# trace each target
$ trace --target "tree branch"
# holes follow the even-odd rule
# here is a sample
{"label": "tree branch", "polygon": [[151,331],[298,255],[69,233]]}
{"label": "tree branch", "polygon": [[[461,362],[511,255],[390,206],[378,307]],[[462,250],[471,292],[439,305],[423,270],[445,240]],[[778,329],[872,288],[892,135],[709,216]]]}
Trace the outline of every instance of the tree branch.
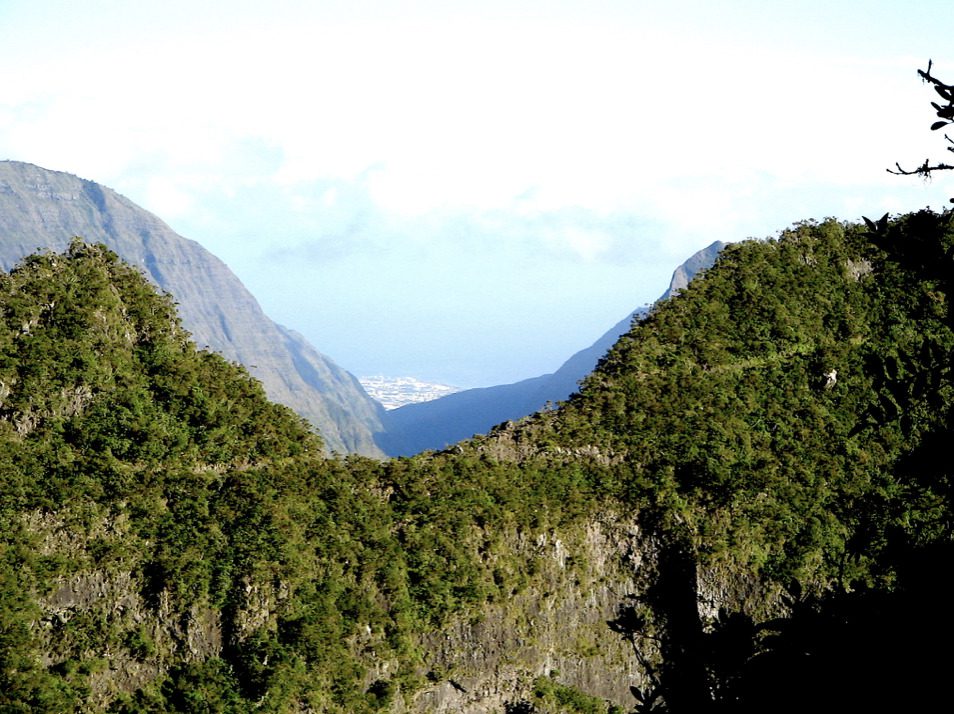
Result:
{"label": "tree branch", "polygon": [[[929,59],[926,70],[917,70],[922,80],[933,85],[936,92],[946,103],[942,105],[935,102],[930,102],[940,120],[933,123],[930,128],[934,131],[945,127],[954,123],[954,85],[947,84],[934,77],[931,73],[933,61]],[[899,163],[895,164],[895,169],[887,168],[887,172],[896,175],[918,175],[926,179],[930,178],[933,172],[940,171],[954,170],[954,165],[947,164],[942,162],[931,164],[929,159],[925,159],[923,164],[912,170],[902,168]],[[945,147],[950,151],[954,152],[954,141],[945,133],[945,138],[951,146]],[[954,197],[950,200],[954,204]]]}
{"label": "tree branch", "polygon": [[933,84],[940,95],[945,97],[945,93],[949,94],[954,93],[954,85],[949,85],[945,84],[930,74],[933,63],[933,61],[929,59],[928,67],[927,70],[918,70],[918,74],[922,77],[922,80]]}
{"label": "tree branch", "polygon": [[[886,169],[887,172],[896,175],[920,175],[926,178],[930,177],[931,172],[941,170],[954,170],[954,165],[950,165],[942,163],[931,166],[927,158],[922,165],[913,170],[908,170],[904,169],[896,162],[896,170],[890,168]],[[949,146],[949,150],[953,150]]]}

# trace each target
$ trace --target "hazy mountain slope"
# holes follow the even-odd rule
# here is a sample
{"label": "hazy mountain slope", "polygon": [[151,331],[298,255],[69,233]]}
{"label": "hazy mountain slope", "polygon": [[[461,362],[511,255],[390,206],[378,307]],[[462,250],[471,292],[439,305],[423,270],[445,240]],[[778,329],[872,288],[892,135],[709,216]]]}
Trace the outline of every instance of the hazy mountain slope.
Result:
{"label": "hazy mountain slope", "polygon": [[308,344],[304,338],[272,322],[233,273],[220,260],[197,244],[176,234],[164,222],[117,193],[94,182],[20,162],[0,161],[0,267],[8,269],[26,255],[39,249],[63,250],[76,235],[88,242],[102,242],[128,262],[143,269],[154,282],[175,297],[184,324],[199,347],[207,346],[229,359],[245,364],[262,383],[271,398],[292,408],[318,428],[329,450],[380,455],[371,435],[381,430],[381,407],[368,397],[355,378]]}
{"label": "hazy mountain slope", "polygon": [[[407,405],[384,414],[385,432],[377,437],[378,445],[390,456],[410,455],[429,449],[439,449],[479,433],[485,433],[492,427],[505,421],[519,419],[543,408],[548,402],[554,404],[566,399],[577,390],[580,380],[592,371],[599,360],[631,326],[634,319],[645,315],[647,308],[639,308],[608,331],[591,346],[574,354],[556,372],[510,384],[467,390],[424,403]],[[675,270],[668,290],[660,300],[685,287],[695,274],[711,266],[724,244],[717,241],[695,254]]]}

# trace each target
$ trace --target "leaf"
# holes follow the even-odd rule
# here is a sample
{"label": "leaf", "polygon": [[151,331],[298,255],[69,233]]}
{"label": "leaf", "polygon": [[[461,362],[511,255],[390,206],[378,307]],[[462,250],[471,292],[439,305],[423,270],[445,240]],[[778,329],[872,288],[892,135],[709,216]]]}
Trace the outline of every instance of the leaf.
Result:
{"label": "leaf", "polygon": [[939,122],[934,122],[931,126],[931,130],[933,131],[941,128],[949,124],[951,122],[945,121],[937,121]]}
{"label": "leaf", "polygon": [[870,231],[878,233],[884,233],[886,230],[889,217],[889,213],[885,213],[876,223],[867,217],[863,216],[862,217],[866,225]]}

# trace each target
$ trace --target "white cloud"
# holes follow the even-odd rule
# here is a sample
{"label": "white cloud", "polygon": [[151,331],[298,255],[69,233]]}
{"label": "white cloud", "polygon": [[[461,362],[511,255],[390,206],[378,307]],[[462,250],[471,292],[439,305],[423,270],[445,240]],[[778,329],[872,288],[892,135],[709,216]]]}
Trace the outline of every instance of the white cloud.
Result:
{"label": "white cloud", "polygon": [[[0,71],[7,93],[5,146],[108,181],[151,154],[161,156],[170,182],[201,174],[213,182],[258,169],[234,163],[235,147],[250,139],[276,148],[283,158],[264,178],[289,185],[321,179],[367,180],[374,199],[387,211],[419,216],[440,209],[502,209],[531,188],[539,211],[574,204],[605,211],[630,208],[644,196],[684,176],[709,177],[711,186],[757,179],[766,172],[782,179],[850,182],[871,169],[873,148],[888,153],[886,143],[911,112],[908,101],[871,106],[878,93],[917,92],[909,67],[864,64],[785,51],[751,53],[751,47],[734,47],[688,30],[682,35],[643,32],[628,24],[548,25],[518,20],[509,26],[478,20],[465,25],[456,22],[375,24],[230,25],[171,37],[134,36],[84,50],[67,63],[38,60],[26,71]],[[31,122],[10,120],[29,112]]]}
{"label": "white cloud", "polygon": [[146,191],[149,204],[154,212],[166,220],[171,220],[181,217],[192,209],[194,204],[194,194],[184,190],[178,182],[171,181],[168,177],[159,177],[147,180]]}

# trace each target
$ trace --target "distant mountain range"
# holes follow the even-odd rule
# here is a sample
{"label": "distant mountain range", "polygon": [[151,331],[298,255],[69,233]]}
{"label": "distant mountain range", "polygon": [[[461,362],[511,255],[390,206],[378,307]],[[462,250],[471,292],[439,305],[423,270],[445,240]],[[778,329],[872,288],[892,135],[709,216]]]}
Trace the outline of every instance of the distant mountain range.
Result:
{"label": "distant mountain range", "polygon": [[0,266],[7,271],[26,255],[41,250],[64,251],[73,236],[104,244],[128,262],[141,268],[153,282],[176,298],[181,319],[199,347],[207,346],[230,360],[242,363],[262,382],[270,398],[288,406],[310,421],[320,432],[328,450],[382,456],[373,436],[382,430],[383,408],[366,394],[355,377],[316,350],[301,335],[269,320],[255,299],[223,262],[193,241],[181,237],[158,218],[113,191],[94,182],[21,162],[1,161],[0,166]]}
{"label": "distant mountain range", "polygon": [[[488,432],[492,427],[505,421],[518,419],[566,399],[577,390],[579,382],[595,368],[599,360],[619,338],[629,330],[634,320],[641,319],[649,310],[642,306],[615,325],[593,344],[570,357],[556,372],[509,384],[461,391],[432,401],[410,404],[386,412],[383,418],[385,429],[377,438],[378,445],[390,456],[411,455],[429,449],[440,449],[474,435]],[[685,288],[695,275],[713,264],[724,243],[716,241],[691,257],[675,270],[668,290],[661,296],[662,300]]]}

